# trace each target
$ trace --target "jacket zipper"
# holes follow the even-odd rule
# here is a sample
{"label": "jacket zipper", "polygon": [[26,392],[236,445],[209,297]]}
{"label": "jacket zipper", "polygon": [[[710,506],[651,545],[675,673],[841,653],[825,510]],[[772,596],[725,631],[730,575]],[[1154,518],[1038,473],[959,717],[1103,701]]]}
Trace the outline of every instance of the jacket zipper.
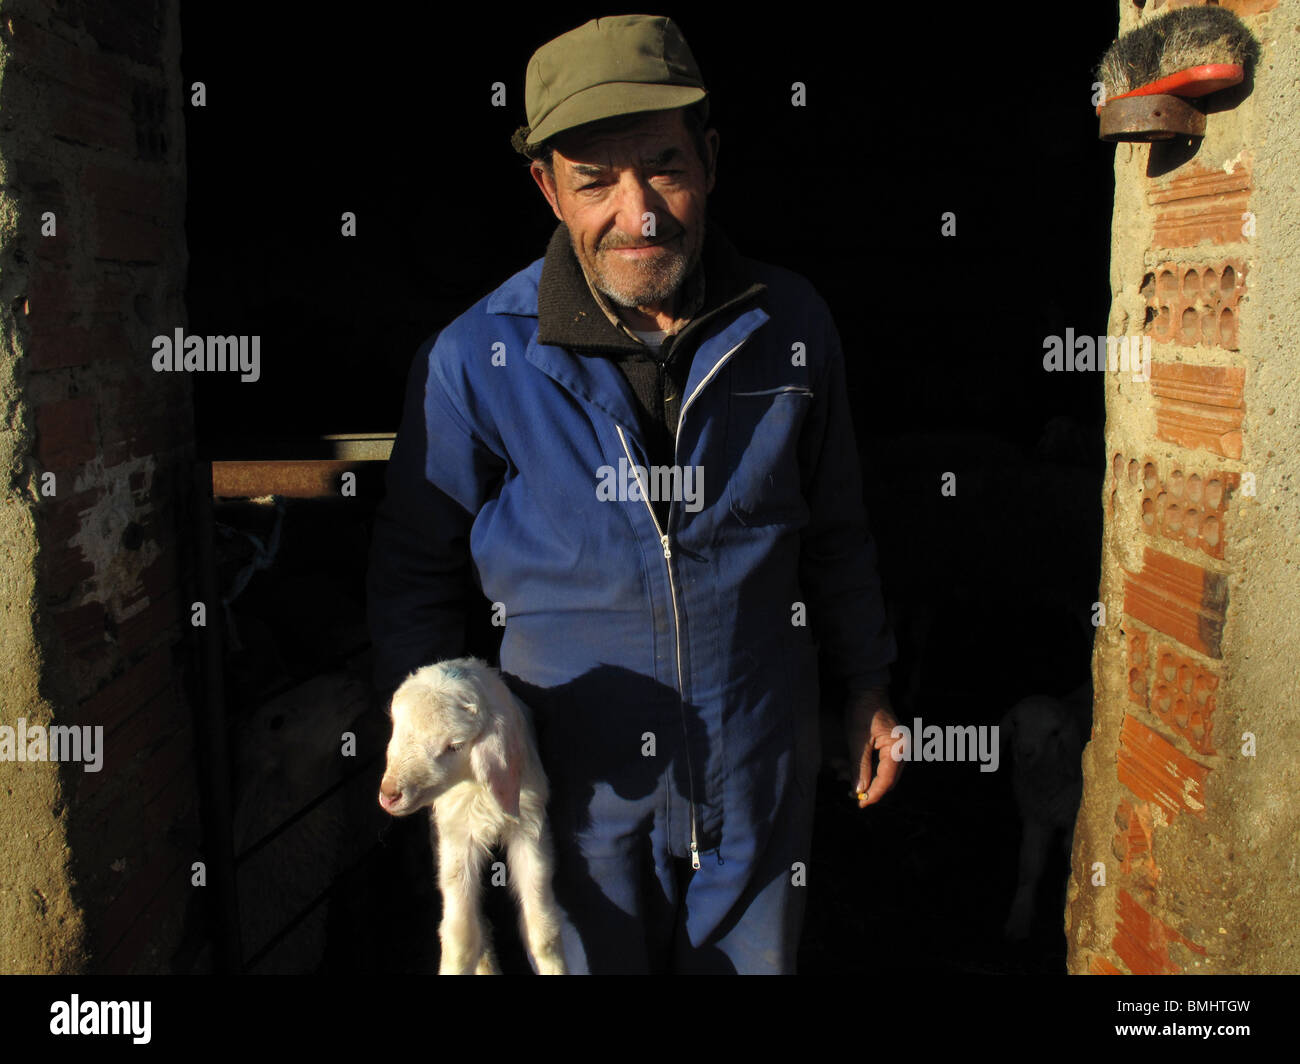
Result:
{"label": "jacket zipper", "polygon": [[[646,485],[641,482],[622,426],[616,425],[623,449],[640,487],[642,496],[660,540],[668,576],[673,613],[676,667],[679,702],[683,710],[684,747],[687,761],[691,839],[690,848],[692,868],[698,870],[701,866],[699,858],[694,786],[694,776],[684,713],[680,629],[677,591],[672,566],[672,554],[669,536],[660,525],[650,500]],[[701,390],[748,340],[747,335],[723,356],[684,401],[679,416],[674,442],[674,465],[677,466],[677,449],[680,439],[680,431],[689,407]]]}

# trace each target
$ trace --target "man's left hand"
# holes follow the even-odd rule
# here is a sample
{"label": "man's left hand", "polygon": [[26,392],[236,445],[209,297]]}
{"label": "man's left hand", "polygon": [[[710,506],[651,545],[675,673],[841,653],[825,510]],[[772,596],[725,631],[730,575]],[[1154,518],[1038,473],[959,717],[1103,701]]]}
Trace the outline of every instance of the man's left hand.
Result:
{"label": "man's left hand", "polygon": [[[895,785],[901,775],[903,763],[891,755],[892,747],[904,740],[892,736],[891,732],[898,724],[890,706],[887,690],[883,688],[872,688],[850,694],[845,711],[845,727],[851,762],[857,765],[855,787],[859,808],[864,808],[882,799]],[[873,752],[876,763],[873,770]]]}

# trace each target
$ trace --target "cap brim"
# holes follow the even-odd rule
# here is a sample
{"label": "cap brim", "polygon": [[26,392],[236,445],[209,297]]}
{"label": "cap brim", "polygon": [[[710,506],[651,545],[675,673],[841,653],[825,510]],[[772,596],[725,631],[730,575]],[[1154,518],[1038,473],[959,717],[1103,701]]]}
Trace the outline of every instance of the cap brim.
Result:
{"label": "cap brim", "polygon": [[531,147],[559,134],[586,124],[621,115],[686,107],[703,100],[707,94],[705,90],[696,86],[618,82],[598,85],[574,94],[556,107],[536,128],[531,130],[526,142]]}

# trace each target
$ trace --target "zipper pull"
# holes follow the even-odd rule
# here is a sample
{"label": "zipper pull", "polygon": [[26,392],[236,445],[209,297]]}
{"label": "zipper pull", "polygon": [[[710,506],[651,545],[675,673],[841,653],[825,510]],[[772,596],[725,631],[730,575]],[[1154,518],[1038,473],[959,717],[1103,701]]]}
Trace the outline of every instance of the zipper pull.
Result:
{"label": "zipper pull", "polygon": [[670,560],[672,555],[669,543],[669,537],[666,533],[661,536],[661,542],[663,549],[665,559]]}
{"label": "zipper pull", "polygon": [[691,833],[691,839],[690,848],[692,868],[698,870],[701,866],[698,850],[696,834],[696,826],[694,816],[694,811],[692,808]]}

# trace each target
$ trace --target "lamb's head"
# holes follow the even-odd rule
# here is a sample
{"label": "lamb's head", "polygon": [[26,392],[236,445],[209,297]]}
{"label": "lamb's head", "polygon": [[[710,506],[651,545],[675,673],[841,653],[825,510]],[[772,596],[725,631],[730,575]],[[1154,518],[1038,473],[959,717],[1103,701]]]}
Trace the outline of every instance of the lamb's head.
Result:
{"label": "lamb's head", "polygon": [[474,778],[471,751],[485,728],[481,694],[470,671],[436,665],[423,668],[411,675],[393,694],[390,710],[394,730],[387,748],[386,768],[380,788],[379,803],[390,815],[401,816],[432,804],[436,798],[457,783]]}
{"label": "lamb's head", "polygon": [[1078,775],[1080,771],[1081,744],[1075,725],[1067,707],[1058,699],[1046,696],[1030,696],[1017,703],[1001,720],[1001,735],[1004,741],[1011,741],[1016,772],[1024,774],[1058,774],[1063,778]]}

